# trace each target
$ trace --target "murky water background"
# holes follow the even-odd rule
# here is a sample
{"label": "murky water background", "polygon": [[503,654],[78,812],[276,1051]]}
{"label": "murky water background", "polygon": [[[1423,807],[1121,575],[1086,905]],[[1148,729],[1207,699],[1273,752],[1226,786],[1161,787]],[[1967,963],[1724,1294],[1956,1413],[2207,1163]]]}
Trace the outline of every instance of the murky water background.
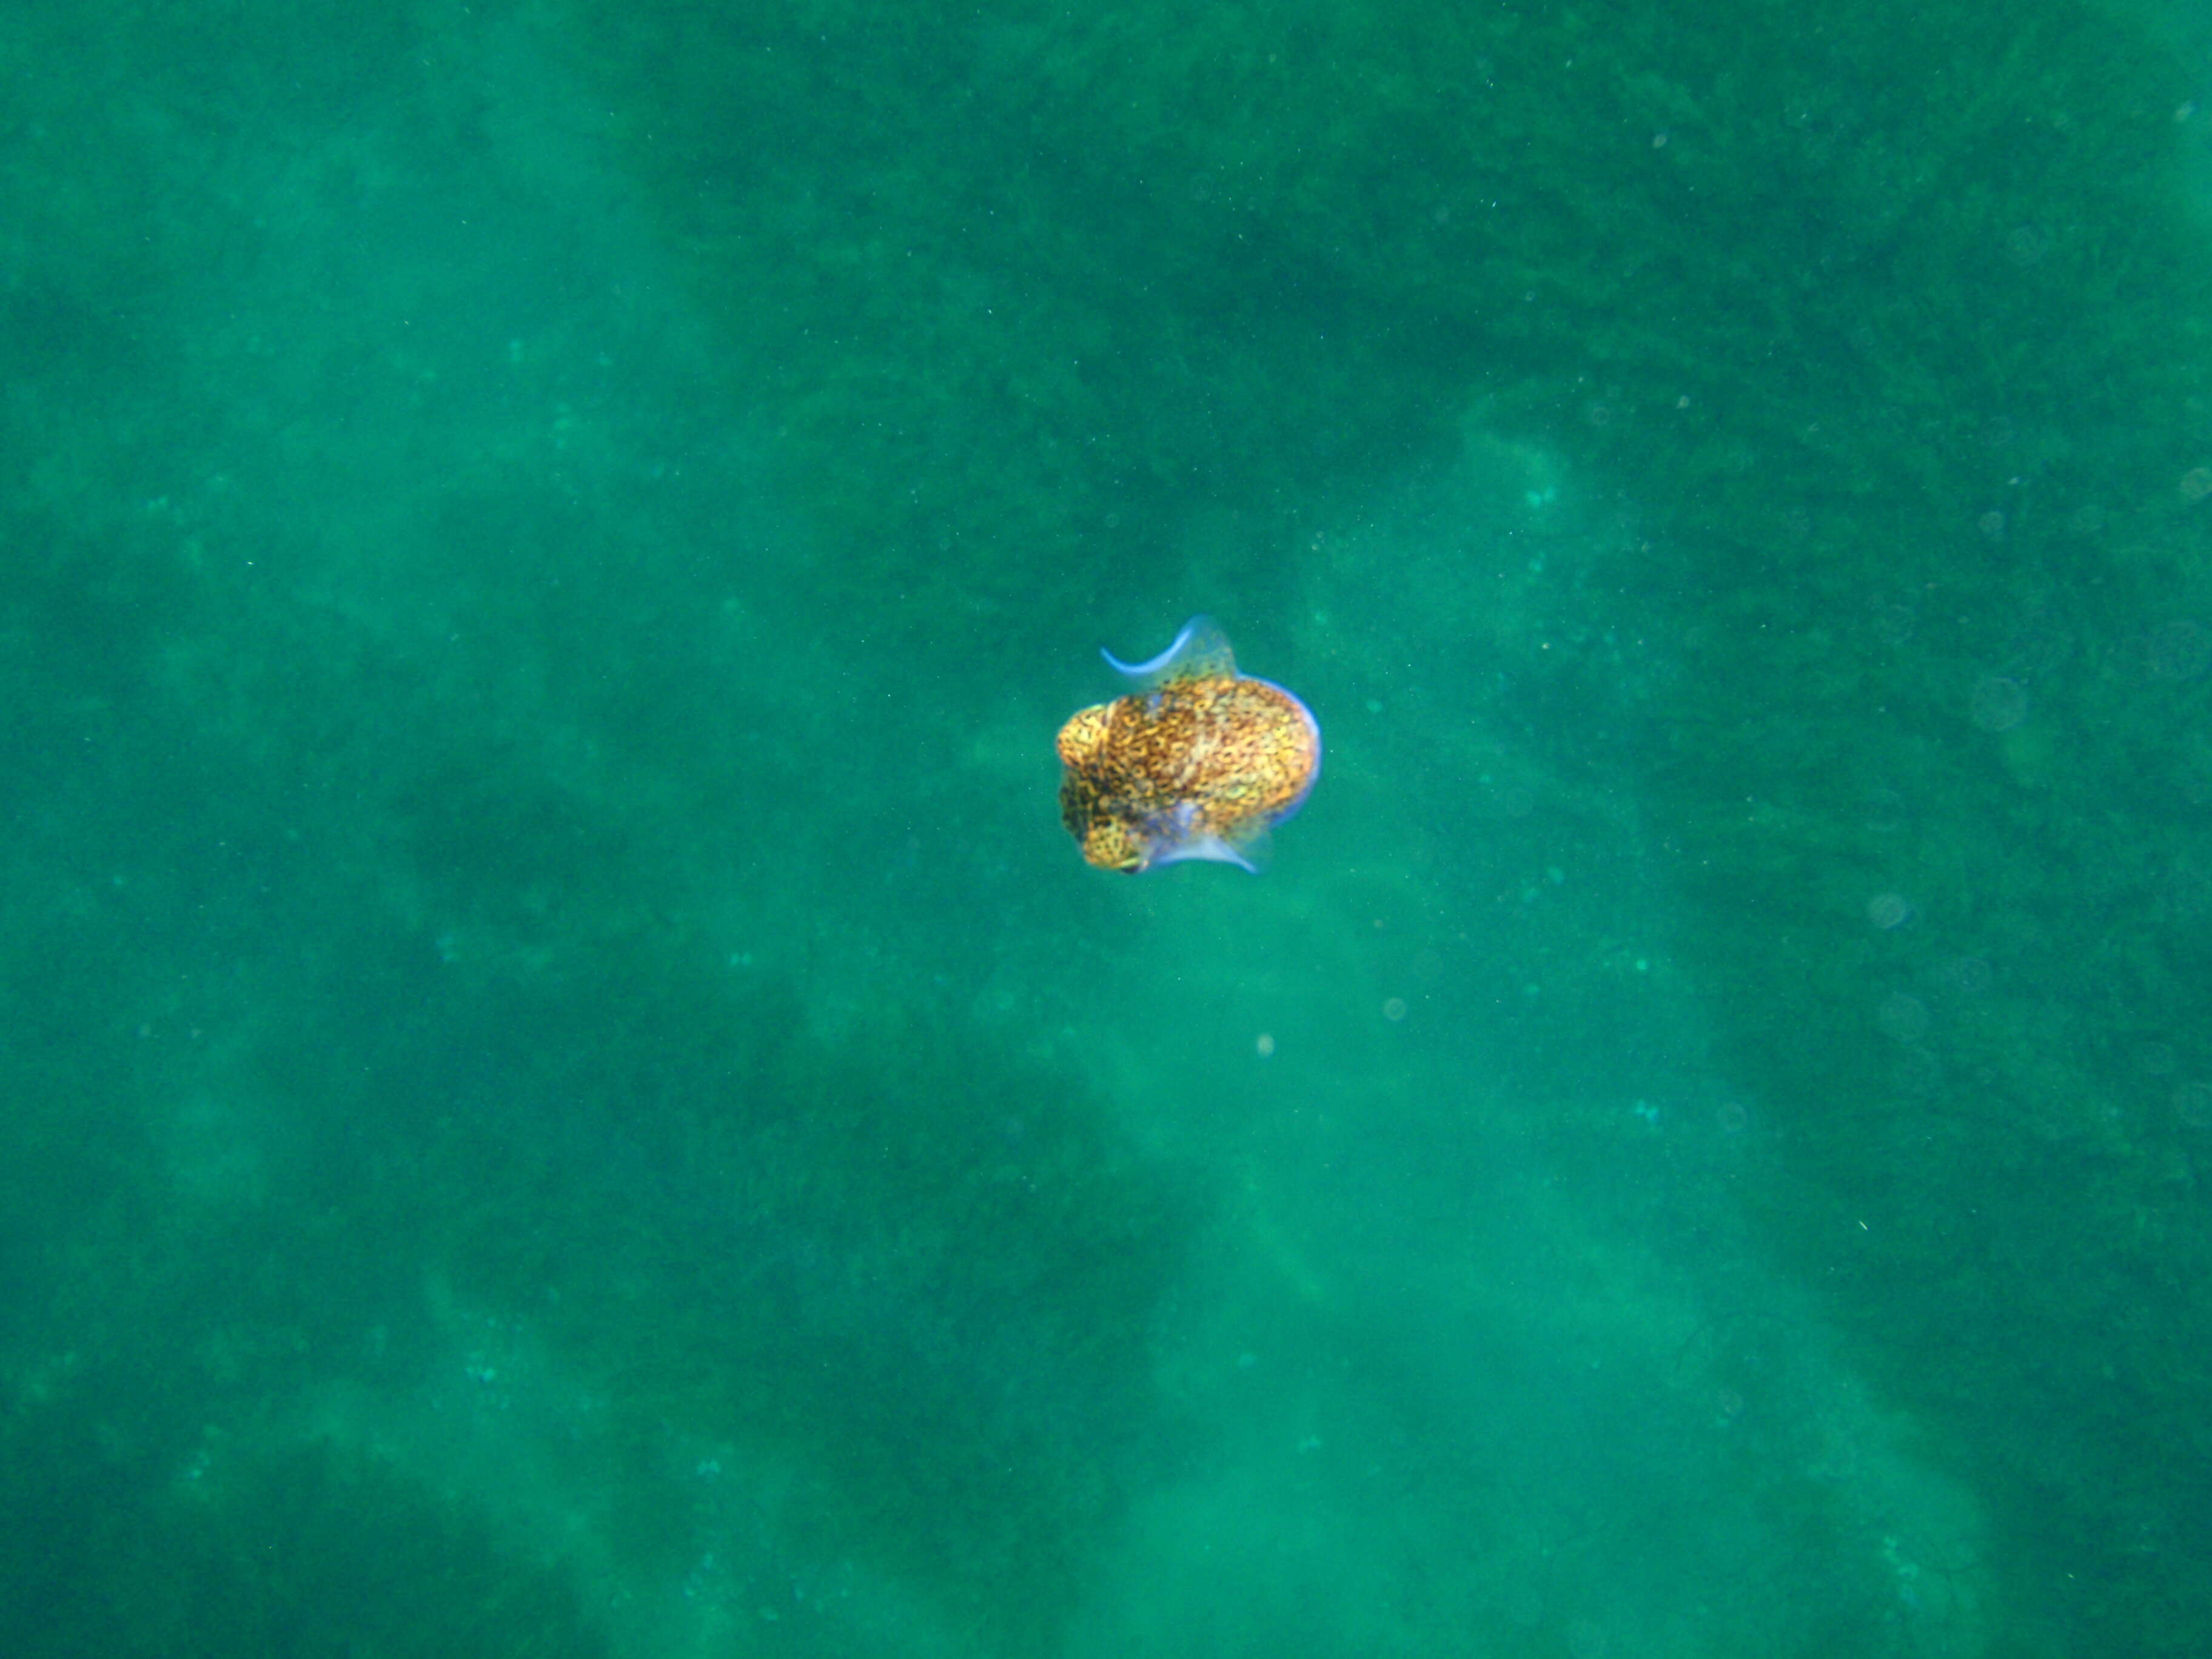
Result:
{"label": "murky water background", "polygon": [[[0,1170],[0,1610],[11,1653],[1752,1655],[2193,1653],[2212,1620],[2203,1377],[2212,1097],[2212,41],[2199,21],[2088,10],[794,10],[425,4],[23,9],[0,24],[0,422],[6,1006]],[[1262,878],[1201,864],[1127,879],[1085,868],[1056,820],[1054,730],[1200,611],[1321,719],[1328,771]]]}

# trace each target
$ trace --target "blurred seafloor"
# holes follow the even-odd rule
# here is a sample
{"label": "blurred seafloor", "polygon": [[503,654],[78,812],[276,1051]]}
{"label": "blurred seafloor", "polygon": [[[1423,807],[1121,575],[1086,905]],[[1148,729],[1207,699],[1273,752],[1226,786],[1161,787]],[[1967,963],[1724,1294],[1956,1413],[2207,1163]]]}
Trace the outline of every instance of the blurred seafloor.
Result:
{"label": "blurred seafloor", "polygon": [[[2091,4],[1638,7],[858,5],[114,3],[0,15],[0,1626],[11,1655],[1869,1655],[2201,1654],[2212,1642],[2207,1194],[2212,1133],[2211,27]],[[1128,881],[1085,869],[1055,821],[1054,728],[1111,689],[1095,648],[1149,655],[1197,610],[1321,715],[1329,769],[1265,878],[1189,866]]]}

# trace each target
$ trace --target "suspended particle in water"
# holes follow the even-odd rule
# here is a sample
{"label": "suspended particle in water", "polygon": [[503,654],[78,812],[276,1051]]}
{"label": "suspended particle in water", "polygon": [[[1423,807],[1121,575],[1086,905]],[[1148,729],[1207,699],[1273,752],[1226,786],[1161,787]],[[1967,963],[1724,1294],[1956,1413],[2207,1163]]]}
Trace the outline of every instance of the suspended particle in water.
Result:
{"label": "suspended particle in water", "polygon": [[2192,621],[2183,619],[2168,623],[2151,633],[2147,642],[2145,657],[2152,677],[2169,682],[2185,682],[2201,677],[2212,665],[2212,631]]}
{"label": "suspended particle in water", "polygon": [[2194,1129],[2212,1128],[2212,1085],[2198,1079],[2179,1085],[2173,1091],[2172,1102],[2175,1115],[2184,1126]]}
{"label": "suspended particle in water", "polygon": [[1988,990],[1991,979],[1990,965],[1983,958],[1968,954],[1950,957],[1936,969],[1934,976],[1936,983],[1942,990],[1960,997],[1978,996]]}
{"label": "suspended particle in water", "polygon": [[1876,1024],[1885,1035],[1899,1042],[1911,1042],[1925,1034],[1929,1024],[1929,1010],[1921,1000],[1907,993],[1897,991],[1886,997],[1877,1010]]}
{"label": "suspended particle in water", "polygon": [[2049,233],[2039,225],[2021,225],[2012,230],[2005,239],[2006,254],[2014,265],[2024,268],[2038,264],[2050,250],[2052,240]]}
{"label": "suspended particle in water", "polygon": [[1908,900],[1902,895],[1893,892],[1883,892],[1869,900],[1866,914],[1869,923],[1879,931],[1892,931],[1911,920],[1912,908]]}
{"label": "suspended particle in water", "polygon": [[1985,675],[1975,683],[1970,698],[1970,717],[1976,728],[1994,733],[2010,730],[2021,724],[2028,712],[2029,700],[2027,690],[2020,682],[2000,675]]}
{"label": "suspended particle in water", "polygon": [[1895,601],[1881,601],[1873,606],[1871,630],[1878,642],[1889,648],[1901,648],[1911,642],[1917,629],[1917,612],[1911,604]]}
{"label": "suspended particle in water", "polygon": [[1905,1096],[1923,1096],[1932,1092],[1942,1081],[1942,1066],[1937,1057],[1925,1048],[1906,1043],[1899,1048],[1892,1076],[1893,1086],[1899,1094]]}
{"label": "suspended particle in water", "polygon": [[1910,822],[1910,813],[1904,796],[1893,789],[1878,787],[1868,793],[1861,807],[1861,822],[1869,831],[1882,835],[1893,835],[1906,828]]}

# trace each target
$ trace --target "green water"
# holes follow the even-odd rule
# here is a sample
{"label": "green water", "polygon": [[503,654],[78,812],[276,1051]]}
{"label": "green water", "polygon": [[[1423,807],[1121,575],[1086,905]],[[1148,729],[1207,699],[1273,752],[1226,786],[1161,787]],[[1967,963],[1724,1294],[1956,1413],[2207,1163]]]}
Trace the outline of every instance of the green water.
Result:
{"label": "green water", "polygon": [[[1495,1659],[2197,1655],[2212,1639],[2212,27],[2192,9],[1868,4],[890,6],[118,2],[0,14],[0,1650],[12,1656],[1476,1656]],[[1058,821],[1055,729],[1200,611],[1320,718],[1327,772],[1262,876],[1189,863],[1130,878],[1086,868]]]}

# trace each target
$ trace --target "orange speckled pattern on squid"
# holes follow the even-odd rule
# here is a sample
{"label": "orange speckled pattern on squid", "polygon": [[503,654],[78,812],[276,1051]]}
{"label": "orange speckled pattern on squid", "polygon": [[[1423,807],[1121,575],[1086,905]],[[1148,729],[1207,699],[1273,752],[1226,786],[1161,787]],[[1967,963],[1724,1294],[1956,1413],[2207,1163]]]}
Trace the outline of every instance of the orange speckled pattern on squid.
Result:
{"label": "orange speckled pattern on squid", "polygon": [[1322,753],[1318,724],[1302,702],[1279,685],[1237,674],[1229,642],[1212,622],[1200,616],[1188,622],[1166,652],[1147,662],[1131,665],[1104,653],[1109,663],[1143,689],[1109,703],[1081,709],[1059,732],[1062,818],[1089,863],[1131,873],[1182,860],[1213,860],[1257,870],[1271,827],[1297,811],[1318,775]]}

